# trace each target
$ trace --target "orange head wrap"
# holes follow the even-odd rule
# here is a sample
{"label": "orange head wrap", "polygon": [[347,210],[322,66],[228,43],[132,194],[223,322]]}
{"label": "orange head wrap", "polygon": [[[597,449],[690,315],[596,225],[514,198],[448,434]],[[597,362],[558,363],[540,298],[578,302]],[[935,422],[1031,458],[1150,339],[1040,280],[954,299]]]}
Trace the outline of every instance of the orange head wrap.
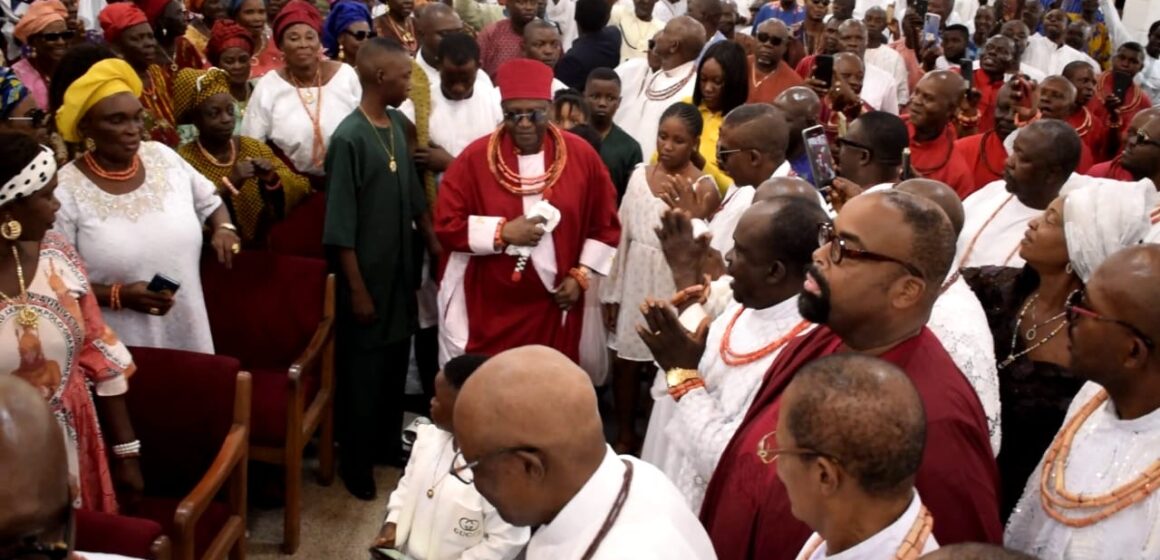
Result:
{"label": "orange head wrap", "polygon": [[37,0],[30,5],[27,11],[20,19],[13,30],[13,36],[22,43],[27,44],[30,37],[41,32],[54,22],[66,22],[68,14],[66,7],[58,0]]}

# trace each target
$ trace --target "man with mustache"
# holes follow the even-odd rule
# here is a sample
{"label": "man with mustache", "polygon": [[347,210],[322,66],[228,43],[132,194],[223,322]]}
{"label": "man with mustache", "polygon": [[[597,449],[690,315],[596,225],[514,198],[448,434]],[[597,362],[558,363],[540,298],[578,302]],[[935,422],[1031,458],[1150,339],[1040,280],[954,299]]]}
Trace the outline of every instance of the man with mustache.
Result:
{"label": "man with mustache", "polygon": [[1096,70],[1090,65],[1082,61],[1077,61],[1066,64],[1061,75],[1073,84],[1076,89],[1075,99],[1070,114],[1064,119],[1075,128],[1081,139],[1091,152],[1096,162],[1104,161],[1108,159],[1105,155],[1105,144],[1108,131],[1103,123],[1099,120],[1094,118],[1094,113],[1088,107],[1095,94],[1096,82]]}
{"label": "man with mustache", "polygon": [[920,80],[909,103],[909,116],[911,167],[919,176],[940,181],[950,186],[963,198],[975,190],[970,167],[962,155],[954,151],[954,143],[957,138],[951,119],[955,117],[967,90],[966,82],[956,72],[940,70],[930,72]]}
{"label": "man with mustache", "polygon": [[1017,128],[1014,121],[1016,100],[1012,83],[997,82],[999,86],[994,102],[990,103],[994,125],[990,130],[958,139],[955,143],[955,148],[972,168],[972,174],[976,191],[993,182],[1002,179],[1005,166],[1009,154],[1003,141]]}
{"label": "man with mustache", "polygon": [[751,83],[747,103],[771,103],[785,90],[801,84],[802,80],[785,61],[788,47],[791,42],[790,31],[782,21],[772,17],[758,25],[754,37],[757,45],[756,52],[748,57],[751,76]]}
{"label": "man with mustache", "polygon": [[[1038,108],[1041,118],[1061,120],[1071,124],[1068,120],[1072,112],[1077,94],[1075,86],[1068,80],[1062,76],[1052,75],[1043,80],[1039,87],[1038,95],[1039,97]],[[1077,169],[1078,173],[1085,173],[1094,163],[1091,150],[1086,143],[1081,143],[1081,157]]]}
{"label": "man with mustache", "polygon": [[701,516],[720,558],[793,558],[811,531],[793,518],[786,488],[757,452],[774,436],[783,392],[801,366],[824,356],[842,352],[856,352],[876,356],[901,368],[915,385],[927,411],[927,445],[917,476],[917,487],[935,519],[934,534],[940,543],[1001,541],[998,513],[998,476],[979,399],[943,347],[925,326],[953,260],[955,234],[945,213],[932,201],[894,190],[858,196],[845,205],[834,224],[819,226],[820,247],[814,254],[814,263],[807,271],[798,307],[803,317],[821,326],[787,346],[770,367],[751,407],[720,460],[709,484]]}

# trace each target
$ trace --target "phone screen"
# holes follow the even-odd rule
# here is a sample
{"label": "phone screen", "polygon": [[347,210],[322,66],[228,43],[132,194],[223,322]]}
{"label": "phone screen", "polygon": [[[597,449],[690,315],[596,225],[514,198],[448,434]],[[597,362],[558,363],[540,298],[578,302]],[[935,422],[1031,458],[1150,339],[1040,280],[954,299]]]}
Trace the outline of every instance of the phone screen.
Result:
{"label": "phone screen", "polygon": [[1132,79],[1129,75],[1118,72],[1113,72],[1113,91],[1115,96],[1123,102],[1126,96],[1131,83]]}
{"label": "phone screen", "polygon": [[821,189],[830,186],[836,176],[832,154],[823,126],[819,125],[805,129],[802,133],[805,147],[809,159],[815,187]]}
{"label": "phone screen", "polygon": [[401,552],[395,549],[385,548],[379,548],[371,548],[370,551],[375,560],[404,560],[408,557]]}
{"label": "phone screen", "polygon": [[960,61],[960,73],[968,85],[968,89],[974,87],[974,62],[969,60]]}
{"label": "phone screen", "polygon": [[814,78],[819,80],[825,83],[826,87],[832,86],[833,72],[833,55],[822,54],[817,56],[815,60]]}
{"label": "phone screen", "polygon": [[911,156],[909,148],[904,148],[902,158],[901,180],[908,180],[914,178],[914,174],[911,167]]}
{"label": "phone screen", "polygon": [[924,24],[922,41],[924,45],[928,43],[933,42],[937,44],[941,42],[940,32],[941,30],[941,18],[938,14],[928,13],[924,16]]}

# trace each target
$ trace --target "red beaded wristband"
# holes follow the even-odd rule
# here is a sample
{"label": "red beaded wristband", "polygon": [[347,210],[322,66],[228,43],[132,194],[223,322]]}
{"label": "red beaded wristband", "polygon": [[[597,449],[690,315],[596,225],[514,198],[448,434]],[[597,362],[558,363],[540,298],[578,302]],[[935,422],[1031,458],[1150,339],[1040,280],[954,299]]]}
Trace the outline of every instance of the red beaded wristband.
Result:
{"label": "red beaded wristband", "polygon": [[494,248],[498,251],[502,251],[506,247],[506,243],[502,240],[502,230],[508,220],[501,218],[496,228],[493,241]]}

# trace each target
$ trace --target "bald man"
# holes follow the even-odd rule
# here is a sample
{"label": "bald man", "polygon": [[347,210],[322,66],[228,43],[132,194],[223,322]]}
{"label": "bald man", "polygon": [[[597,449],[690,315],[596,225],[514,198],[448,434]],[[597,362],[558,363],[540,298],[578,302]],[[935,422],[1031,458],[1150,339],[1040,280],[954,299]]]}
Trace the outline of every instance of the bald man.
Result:
{"label": "bald man", "polygon": [[720,128],[717,149],[717,164],[733,181],[720,206],[706,226],[712,234],[712,247],[724,255],[732,248],[733,231],[737,226],[738,221],[752,201],[756,185],[773,176],[788,176],[792,169],[785,159],[786,148],[789,141],[786,120],[779,110],[769,104],[747,104],[733,109],[725,118]]}
{"label": "bald man", "polygon": [[[1007,546],[1043,558],[1073,558],[1088,555],[1078,547],[1093,546],[1091,554],[1102,558],[1160,558],[1160,543],[1151,533],[1160,522],[1160,495],[1155,484],[1139,486],[1140,481],[1154,472],[1160,457],[1160,353],[1156,343],[1160,337],[1160,246],[1146,244],[1121,250],[1104,260],[1085,287],[1071,298],[1067,307],[1071,374],[1088,381],[1074,398],[1056,440],[1027,483],[1027,488],[1009,522],[1005,538]],[[1106,498],[1111,502],[1098,508],[1075,502],[1076,495],[1094,500]],[[1055,473],[1049,483],[1041,487],[1042,470]]]}
{"label": "bald man", "polygon": [[[11,375],[0,375],[0,413],[4,428],[0,433],[0,491],[0,553],[3,558],[40,558],[40,554],[28,552],[32,546],[46,547],[61,546],[71,552],[73,547],[71,528],[74,514],[69,483],[68,460],[61,429],[45,400],[34,387],[22,379]],[[84,553],[81,558],[97,560],[129,559],[125,557],[105,554]]]}
{"label": "bald man", "polygon": [[[1009,38],[1013,41],[1015,48],[1015,56],[1018,72],[1037,82],[1045,78],[1047,74],[1042,70],[1027,63],[1025,56],[1031,34],[1029,26],[1025,22],[1018,20],[1004,22],[1000,28],[1000,34]],[[1025,14],[1031,10],[1025,10]],[[1011,71],[1015,71],[1014,67]]]}
{"label": "bald man", "polygon": [[[1077,92],[1072,82],[1061,76],[1047,76],[1039,86],[1038,90],[1039,98],[1038,108],[1042,118],[1055,119],[1063,121],[1074,127],[1071,123],[1071,117],[1074,111],[1074,103]],[[1087,143],[1083,143],[1077,172],[1084,173],[1095,163],[1091,149]],[[1077,134],[1081,132],[1077,128]]]}
{"label": "bald man", "polygon": [[[861,20],[849,19],[842,22],[838,30],[842,52],[853,54],[864,62],[865,77],[861,94],[864,100],[875,109],[897,114],[900,107],[905,105],[910,97],[905,78],[900,82],[892,73],[893,69],[881,68],[865,58],[868,42],[868,34],[866,25]],[[897,53],[893,53],[903,73],[905,75],[905,65]]]}
{"label": "bald man", "polygon": [[802,84],[802,79],[786,61],[789,46],[793,39],[788,27],[779,18],[769,18],[757,25],[754,38],[757,45],[756,52],[748,57],[751,76],[751,83],[747,103],[771,103],[786,89]]}
{"label": "bald man", "polygon": [[[1128,140],[1122,153],[1117,157],[1105,162],[1097,164],[1088,170],[1087,174],[1092,176],[1125,181],[1152,178],[1155,184],[1160,177],[1160,171],[1156,167],[1160,162],[1149,152],[1149,148],[1156,148],[1147,144],[1141,144],[1134,140],[1141,129],[1156,130],[1155,126],[1145,128],[1147,124],[1156,119],[1160,118],[1160,107],[1153,107],[1139,112],[1135,115],[1128,125],[1125,136]],[[1130,169],[1124,166],[1124,160],[1127,156],[1129,160]]]}
{"label": "bald man", "polygon": [[819,124],[819,117],[821,110],[821,100],[811,88],[803,86],[796,86],[786,90],[774,100],[774,105],[786,116],[786,120],[789,127],[789,138],[786,156],[795,174],[813,184],[812,170],[801,133],[806,129]]}
{"label": "bald man", "polygon": [[822,208],[822,200],[817,189],[803,179],[796,177],[774,177],[763,182],[758,186],[753,200],[754,204],[783,196],[800,198],[804,200],[817,203]]}
{"label": "bald man", "polygon": [[1060,75],[1067,64],[1073,62],[1087,62],[1095,71],[1099,69],[1097,62],[1090,56],[1065,44],[1065,36],[1069,20],[1066,13],[1061,9],[1054,9],[1047,12],[1043,19],[1043,34],[1035,33],[1028,38],[1022,61],[1048,75]]}
{"label": "bald man", "polygon": [[475,487],[496,509],[504,520],[516,526],[538,527],[525,549],[527,560],[648,558],[706,560],[714,558],[712,547],[699,523],[674,485],[655,467],[630,456],[618,457],[605,442],[595,393],[588,375],[557,350],[542,346],[526,346],[502,352],[485,362],[460,389],[454,411],[455,436],[462,456],[454,464],[470,466],[461,470],[474,478]]}
{"label": "bald man", "polygon": [[[720,558],[727,560],[747,558],[792,558],[809,537],[810,528],[793,518],[787,487],[754,451],[770,447],[787,385],[805,364],[827,355],[849,352],[873,355],[899,366],[916,386],[928,415],[926,420],[927,442],[915,484],[935,519],[934,534],[940,543],[1001,541],[998,511],[998,473],[988,439],[987,420],[972,388],[933,333],[925,327],[954,257],[954,233],[947,216],[931,201],[902,192],[886,191],[854,197],[840,212],[832,228],[820,228],[821,247],[814,253],[814,264],[808,269],[798,305],[803,317],[821,326],[784,348],[767,373],[750,408],[720,460],[709,485],[701,515]],[[874,253],[875,259],[859,258],[852,250]]]}
{"label": "bald man", "polygon": [[[438,52],[439,45],[444,35],[464,31],[464,24],[456,12],[445,4],[437,2],[424,5],[416,11],[416,32],[420,45],[418,56],[415,57],[417,65],[423,70],[433,91],[439,88],[441,81],[439,69]],[[492,82],[485,72],[478,72],[476,79],[477,85],[485,83],[487,87],[492,87]]]}
{"label": "bald man", "polygon": [[[888,362],[855,353],[824,357],[803,367],[786,388],[779,411],[778,430],[758,456],[772,463],[785,487],[794,489],[789,495],[794,516],[815,530],[796,558],[817,560],[841,555],[852,558],[892,558],[902,550],[915,555],[935,551],[939,545],[929,530],[934,520],[913,487],[926,442],[926,421],[921,398],[904,372]],[[772,449],[803,451],[779,454]]]}
{"label": "bald man", "polygon": [[649,437],[662,439],[667,452],[656,464],[678,485],[695,511],[700,509],[705,487],[733,433],[741,421],[767,369],[787,343],[812,327],[797,312],[797,294],[817,244],[816,224],[830,221],[817,204],[797,198],[781,197],[753,205],[744,214],[734,235],[736,248],[729,254],[730,300],[722,312],[713,319],[696,303],[685,309],[680,318],[665,302],[650,302],[639,331],[661,368],[669,374],[653,394],[664,394],[655,403],[649,425]]}
{"label": "bald man", "polygon": [[1099,119],[1094,118],[1094,114],[1088,106],[1095,94],[1097,72],[1086,62],[1077,61],[1067,64],[1064,68],[1062,74],[1076,89],[1075,101],[1068,115],[1065,120],[1075,128],[1081,139],[1089,149],[1096,164],[1111,159],[1106,153],[1106,147],[1108,131],[1105,124]]}
{"label": "bald man", "polygon": [[[613,121],[641,145],[646,160],[650,159],[656,145],[656,134],[661,114],[673,103],[692,96],[695,83],[696,63],[706,41],[705,28],[696,20],[687,16],[680,16],[669,20],[664,29],[654,37],[654,51],[661,61],[661,71],[644,73],[626,71],[626,63],[617,68],[623,84],[622,104]],[[659,0],[658,5],[668,0]]]}
{"label": "bald man", "polygon": [[954,188],[961,198],[965,198],[976,189],[970,166],[962,156],[953,149],[956,136],[952,121],[966,92],[966,83],[957,72],[938,70],[926,74],[918,83],[909,105],[909,130],[910,134],[911,168],[918,176],[940,181]]}

